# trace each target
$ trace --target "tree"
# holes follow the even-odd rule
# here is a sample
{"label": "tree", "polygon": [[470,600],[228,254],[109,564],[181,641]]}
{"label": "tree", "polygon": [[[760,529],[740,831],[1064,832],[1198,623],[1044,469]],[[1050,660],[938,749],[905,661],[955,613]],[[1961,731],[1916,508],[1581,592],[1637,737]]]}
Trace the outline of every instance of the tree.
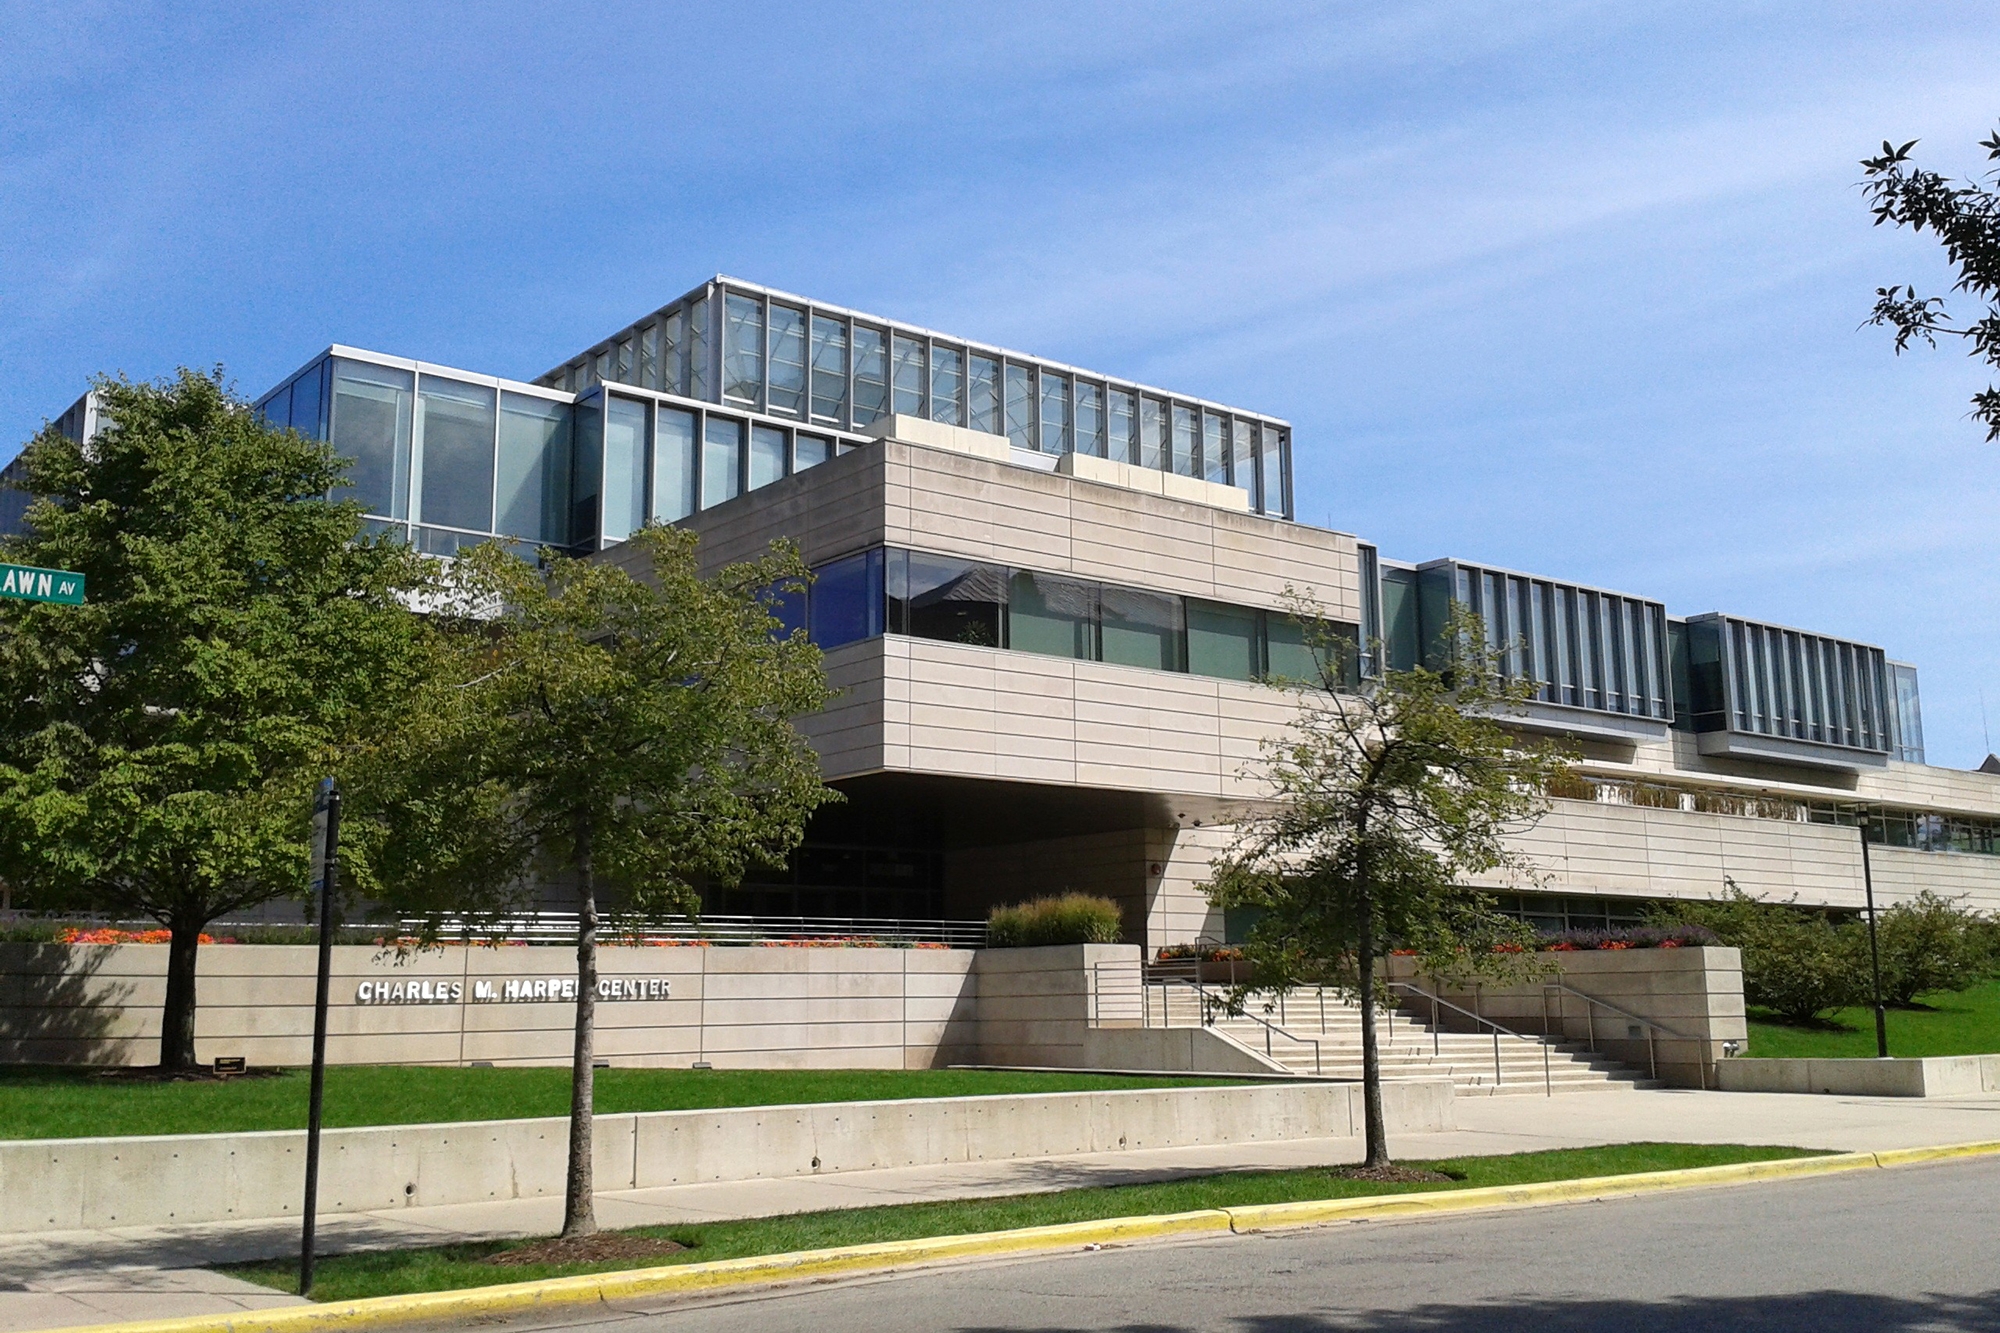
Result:
{"label": "tree", "polygon": [[[1959,338],[1969,343],[1969,354],[2000,368],[2000,179],[2000,168],[1988,173],[1984,182],[1950,180],[1936,171],[1911,165],[1909,154],[1918,141],[1912,140],[1897,147],[1885,141],[1880,155],[1863,160],[1865,194],[1877,225],[1887,224],[1935,233],[1959,276],[1953,288],[1987,304],[1983,316],[1953,327],[1941,296],[1919,296],[1914,285],[1897,284],[1879,289],[1869,324],[1895,328],[1895,350],[1900,355],[1915,339],[1935,348],[1939,334]],[[1986,424],[1988,442],[2000,440],[2000,387],[1990,386],[1972,397],[1973,416]],[[1988,149],[1988,161],[2000,160],[2000,128],[1978,146]]]}
{"label": "tree", "polygon": [[1883,911],[1878,924],[1884,999],[1890,1003],[1909,1007],[1920,993],[1965,990],[1985,976],[1994,964],[1977,914],[1959,905],[1958,901],[1926,890]]}
{"label": "tree", "polygon": [[380,872],[390,901],[437,917],[472,907],[493,910],[528,893],[538,871],[560,866],[572,879],[578,911],[576,1004],[564,1238],[594,1232],[591,1156],[596,951],[605,891],[626,920],[699,913],[701,882],[734,883],[752,860],[779,865],[800,839],[810,812],[836,794],[821,783],[816,757],[789,719],[822,707],[829,697],[819,653],[801,633],[778,639],[772,605],[777,595],[802,590],[808,572],[788,547],[702,578],[692,533],[651,526],[629,538],[617,560],[552,557],[539,569],[491,544],[459,560],[443,610],[457,613],[454,667],[429,690],[414,722],[384,754],[378,771],[392,771],[366,815],[384,827]]}
{"label": "tree", "polygon": [[1478,621],[1461,612],[1446,630],[1447,668],[1386,671],[1378,679],[1346,684],[1353,646],[1336,636],[1305,599],[1294,595],[1294,614],[1307,626],[1320,678],[1291,683],[1300,707],[1287,733],[1267,741],[1252,771],[1270,792],[1269,804],[1243,813],[1230,848],[1215,862],[1208,890],[1215,904],[1262,909],[1244,945],[1258,987],[1283,990],[1304,984],[1328,984],[1354,995],[1361,1008],[1367,1167],[1388,1165],[1376,1025],[1377,959],[1393,946],[1412,950],[1434,975],[1493,974],[1520,967],[1532,942],[1526,927],[1498,915],[1490,897],[1467,883],[1490,872],[1528,872],[1528,863],[1506,842],[1547,810],[1546,789],[1568,773],[1567,759],[1548,743],[1525,744],[1503,726],[1532,696],[1528,683],[1502,677],[1499,655],[1486,649]]}
{"label": "tree", "polygon": [[1722,897],[1705,902],[1682,901],[1658,909],[1662,919],[1707,927],[1723,942],[1741,952],[1746,1000],[1801,1025],[1820,1022],[1833,1010],[1868,999],[1866,937],[1860,924],[1836,920],[1829,913],[1797,906],[1795,898],[1769,902],[1743,892],[1732,880],[1725,879]]}
{"label": "tree", "polygon": [[[47,428],[26,448],[27,533],[5,540],[5,560],[83,572],[88,601],[82,606],[0,602],[0,686],[10,703],[0,723],[0,851],[6,878],[39,907],[104,909],[152,918],[171,932],[159,1064],[170,1071],[193,1067],[197,948],[202,929],[219,916],[305,889],[313,784],[424,670],[424,628],[402,602],[426,584],[425,566],[404,548],[363,537],[359,505],[328,500],[345,467],[326,445],[266,426],[213,375],[184,370],[157,385],[98,380],[102,430],[86,444]],[[343,862],[348,881],[364,891],[371,880],[358,843]]]}

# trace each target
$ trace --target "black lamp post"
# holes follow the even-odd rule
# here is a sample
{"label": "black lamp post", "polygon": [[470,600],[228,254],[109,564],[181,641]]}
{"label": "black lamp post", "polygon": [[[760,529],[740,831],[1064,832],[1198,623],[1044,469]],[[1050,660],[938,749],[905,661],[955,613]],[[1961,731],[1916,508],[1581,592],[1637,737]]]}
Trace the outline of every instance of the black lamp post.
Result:
{"label": "black lamp post", "polygon": [[1860,837],[1871,963],[1871,991],[1879,1058],[1888,1058],[1889,1052],[1886,1031],[1886,1017],[1882,994],[1876,912],[1872,886],[1872,875],[1868,834],[1869,814],[1864,810],[1857,815],[1857,831]]}

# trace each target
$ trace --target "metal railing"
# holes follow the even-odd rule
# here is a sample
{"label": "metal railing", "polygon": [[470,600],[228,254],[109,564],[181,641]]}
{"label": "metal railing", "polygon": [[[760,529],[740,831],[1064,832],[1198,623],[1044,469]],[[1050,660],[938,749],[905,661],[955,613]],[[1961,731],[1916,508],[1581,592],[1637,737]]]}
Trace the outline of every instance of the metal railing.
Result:
{"label": "metal railing", "polygon": [[1088,997],[1088,1022],[1094,1026],[1138,1020],[1142,1026],[1150,1026],[1142,964],[1136,959],[1099,960],[1092,965]]}
{"label": "metal railing", "polygon": [[1451,1003],[1410,983],[1391,981],[1385,985],[1392,992],[1403,992],[1428,1001],[1432,1007],[1430,1027],[1433,1040],[1433,1057],[1437,1058],[1440,1052],[1439,1031],[1440,1009],[1448,1010],[1472,1019],[1477,1027],[1492,1028],[1493,1038],[1494,1087],[1501,1087],[1503,1082],[1500,1037],[1504,1035],[1540,1046],[1545,1080],[1545,1095],[1552,1095],[1552,1076],[1549,1038],[1546,1034],[1538,1038],[1509,1029],[1473,1011]]}
{"label": "metal railing", "polygon": [[[1222,996],[1212,994],[1198,979],[1174,978],[1160,978],[1151,983],[1161,986],[1163,1002],[1163,1027],[1171,1026],[1169,1009],[1166,1000],[1168,986],[1178,984],[1187,986],[1194,990],[1200,1002],[1202,1027],[1213,1026],[1216,1013],[1225,1013],[1232,1017],[1247,1018],[1263,1028],[1266,1057],[1275,1060],[1273,1038],[1278,1037],[1312,1048],[1314,1075],[1324,1075],[1322,1045],[1318,1039],[1295,1034],[1244,1008],[1232,1008]],[[1148,1004],[1148,1023],[1151,1008]]]}
{"label": "metal railing", "polygon": [[[982,948],[986,942],[987,922],[938,919],[864,918],[704,914],[700,917],[628,922],[608,915],[600,925],[600,943],[631,941],[648,944],[705,943],[729,945],[851,940],[885,945],[940,944],[955,948]],[[448,917],[439,925],[440,940],[493,940],[530,943],[568,943],[576,937],[577,913],[540,911],[496,918]],[[413,918],[400,924],[412,932],[423,923]]]}
{"label": "metal railing", "polygon": [[[1585,1002],[1586,1037],[1591,1051],[1596,1053],[1595,1009],[1602,1008],[1631,1024],[1639,1025],[1645,1030],[1649,1063],[1649,1077],[1658,1081],[1657,1045],[1661,1035],[1672,1040],[1704,1045],[1702,1039],[1688,1036],[1563,983],[1545,983],[1542,993],[1544,1031],[1550,1030],[1549,998],[1552,993],[1579,998]],[[1704,1053],[1697,1056],[1698,1077],[1702,1090],[1706,1090],[1707,1061]],[[1556,1018],[1566,1023],[1567,1016],[1559,999]]]}

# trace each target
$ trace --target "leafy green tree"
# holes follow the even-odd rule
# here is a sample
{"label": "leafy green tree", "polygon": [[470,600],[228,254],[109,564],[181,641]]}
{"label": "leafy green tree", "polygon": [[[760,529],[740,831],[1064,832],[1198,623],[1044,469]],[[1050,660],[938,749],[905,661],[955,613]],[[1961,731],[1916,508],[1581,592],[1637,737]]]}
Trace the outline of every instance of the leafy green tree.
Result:
{"label": "leafy green tree", "polygon": [[1951,899],[1926,890],[1883,911],[1877,921],[1884,1000],[1908,1007],[1923,993],[1962,990],[1985,977],[1993,965],[1978,915]]}
{"label": "leafy green tree", "polygon": [[385,777],[366,816],[382,827],[381,875],[389,902],[438,917],[476,907],[493,912],[525,899],[536,879],[559,869],[572,883],[579,914],[573,1080],[564,1237],[594,1232],[591,1159],[596,948],[606,902],[626,921],[699,912],[701,882],[734,883],[752,861],[778,865],[796,845],[812,810],[837,794],[821,783],[816,756],[790,722],[830,699],[819,652],[802,634],[776,638],[772,591],[801,589],[808,573],[789,547],[703,578],[692,533],[648,526],[610,556],[593,559],[550,557],[542,570],[489,544],[458,561],[443,611],[457,615],[455,667],[430,688],[416,719],[380,758]]}
{"label": "leafy green tree", "polygon": [[1294,613],[1307,627],[1319,678],[1291,682],[1299,710],[1287,733],[1267,742],[1252,771],[1271,795],[1238,818],[1232,845],[1214,864],[1208,894],[1218,906],[1262,909],[1243,946],[1260,990],[1326,984],[1355,996],[1361,1009],[1367,1167],[1388,1165],[1376,1023],[1378,959],[1392,947],[1413,950],[1425,970],[1440,976],[1496,975],[1524,968],[1533,933],[1497,912],[1490,897],[1468,882],[1496,871],[1532,874],[1532,867],[1508,842],[1547,811],[1546,789],[1568,774],[1568,759],[1550,743],[1525,743],[1503,724],[1533,696],[1527,682],[1505,679],[1476,619],[1460,613],[1447,630],[1448,669],[1396,671],[1350,686],[1352,645],[1333,634],[1308,601],[1294,594]]}
{"label": "leafy green tree", "polygon": [[[1983,181],[1958,181],[1910,163],[1914,139],[1898,147],[1884,141],[1880,155],[1863,160],[1865,194],[1876,221],[1936,234],[1958,276],[1954,289],[1986,304],[1983,315],[1954,327],[1941,296],[1919,296],[1914,285],[1897,284],[1877,289],[1877,300],[1869,323],[1894,328],[1898,355],[1917,339],[1934,348],[1940,335],[1960,338],[1969,344],[1969,354],[2000,368],[2000,188],[2000,170],[1989,172]],[[1987,425],[1987,441],[2000,440],[2000,388],[1990,386],[1972,397],[1973,416]],[[2000,160],[2000,128],[1978,146],[1988,149],[1988,161]]]}
{"label": "leafy green tree", "polygon": [[1830,1011],[1868,1000],[1867,935],[1860,924],[1838,919],[1828,912],[1798,907],[1795,900],[1769,901],[1753,897],[1726,878],[1722,897],[1704,902],[1682,901],[1658,909],[1664,919],[1708,928],[1725,944],[1741,951],[1746,1000],[1797,1024],[1821,1022]]}
{"label": "leafy green tree", "polygon": [[[426,669],[425,629],[404,602],[426,585],[426,567],[405,549],[364,537],[358,505],[328,501],[345,468],[326,445],[266,426],[213,375],[186,371],[156,384],[98,381],[102,430],[85,445],[46,428],[27,448],[28,532],[4,542],[5,560],[83,572],[88,600],[82,607],[0,601],[0,689],[10,701],[0,722],[0,862],[22,901],[42,908],[105,910],[155,919],[170,932],[160,1065],[169,1070],[193,1066],[197,944],[215,918],[306,888],[307,830],[314,784]],[[364,844],[347,848],[347,882],[364,893],[371,883]]]}

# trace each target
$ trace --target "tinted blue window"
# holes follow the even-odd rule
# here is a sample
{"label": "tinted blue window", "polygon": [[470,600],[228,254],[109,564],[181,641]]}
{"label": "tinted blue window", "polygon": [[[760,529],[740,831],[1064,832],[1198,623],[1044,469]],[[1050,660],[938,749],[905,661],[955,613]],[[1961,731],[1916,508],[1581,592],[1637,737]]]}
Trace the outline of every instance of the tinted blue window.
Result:
{"label": "tinted blue window", "polygon": [[816,567],[810,598],[810,636],[821,648],[829,649],[879,635],[883,632],[883,552],[878,549]]}

